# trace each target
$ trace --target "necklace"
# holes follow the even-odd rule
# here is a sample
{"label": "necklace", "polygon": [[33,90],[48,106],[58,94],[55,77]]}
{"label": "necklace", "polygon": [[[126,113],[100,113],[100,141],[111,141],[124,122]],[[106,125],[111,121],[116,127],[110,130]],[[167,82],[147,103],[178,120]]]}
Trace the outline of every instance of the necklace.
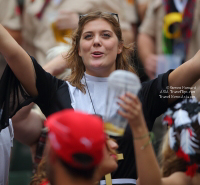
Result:
{"label": "necklace", "polygon": [[94,106],[90,93],[87,83],[86,78],[84,73],[83,77],[84,75],[84,78],[86,86],[89,96],[90,100],[92,104],[93,110],[95,114],[96,115],[97,115],[95,110]]}
{"label": "necklace", "polygon": [[88,86],[86,79],[85,74],[83,75],[84,77],[85,83],[89,96],[90,100],[92,104],[93,110],[95,114],[95,115],[99,117],[103,120],[103,117],[99,114],[97,114],[92,100],[90,92]]}

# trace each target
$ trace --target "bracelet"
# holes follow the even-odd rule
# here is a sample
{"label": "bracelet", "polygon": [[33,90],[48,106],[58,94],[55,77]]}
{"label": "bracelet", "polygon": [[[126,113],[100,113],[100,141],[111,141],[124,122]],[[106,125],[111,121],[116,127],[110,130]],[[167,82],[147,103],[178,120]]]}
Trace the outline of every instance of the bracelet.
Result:
{"label": "bracelet", "polygon": [[136,139],[134,136],[133,140],[138,140],[143,139],[151,135],[150,134],[148,131],[148,133],[140,137],[136,137]]}
{"label": "bracelet", "polygon": [[149,136],[149,140],[142,146],[141,147],[140,149],[143,150],[150,144],[153,142],[154,142],[154,136],[153,132],[148,132],[148,133],[140,137],[133,138],[135,139],[133,140],[138,140],[143,139]]}
{"label": "bracelet", "polygon": [[148,142],[146,143],[142,146],[141,147],[140,149],[143,150],[150,144],[152,143],[151,137],[150,137]]}

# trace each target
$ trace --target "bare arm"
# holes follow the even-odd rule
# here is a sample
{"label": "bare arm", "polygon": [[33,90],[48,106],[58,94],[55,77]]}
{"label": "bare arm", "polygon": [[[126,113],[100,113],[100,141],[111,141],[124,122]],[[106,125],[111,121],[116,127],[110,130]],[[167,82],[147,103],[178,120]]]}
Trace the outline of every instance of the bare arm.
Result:
{"label": "bare arm", "polygon": [[155,43],[153,38],[149,35],[144,33],[140,33],[138,37],[138,50],[140,58],[144,66],[146,72],[150,79],[153,79],[155,76],[157,60],[157,55],[155,53]]}
{"label": "bare arm", "polygon": [[5,58],[7,62],[11,69],[14,73],[25,89],[31,96],[37,96],[38,93],[36,87],[36,81],[34,68],[30,57],[18,44],[6,30],[1,24],[0,26],[0,51],[1,53]]}
{"label": "bare arm", "polygon": [[[174,87],[191,87],[200,77],[200,72],[199,74],[200,68],[200,49],[195,56],[191,59],[180,66],[171,73],[170,74],[168,78],[169,84],[169,86]],[[173,93],[176,91],[169,90],[169,93],[170,97],[175,96],[180,96],[184,93]],[[174,102],[178,98],[169,98],[168,100],[169,104]],[[185,90],[185,88],[182,89]]]}
{"label": "bare arm", "polygon": [[43,66],[44,70],[45,70],[55,76],[59,75],[64,72],[64,71],[67,67],[67,62],[65,58],[65,57],[67,53],[63,53],[59,55],[53,59]]}
{"label": "bare arm", "polygon": [[[133,138],[135,153],[136,162],[140,185],[144,185],[151,184],[161,185],[161,175],[159,167],[151,144],[147,143],[149,142],[148,130],[146,126],[144,117],[142,111],[142,107],[141,103],[138,98],[134,95],[130,93],[128,93],[124,96],[120,98],[123,102],[124,103],[120,103],[120,105],[124,111],[119,111],[119,114],[127,119],[130,125],[134,138]],[[135,139],[141,137],[142,139]],[[141,136],[147,135],[144,137]],[[140,147],[144,147],[143,149]]]}
{"label": "bare arm", "polygon": [[159,185],[189,185],[191,182],[191,178],[186,176],[183,172],[177,172],[166,178],[162,178],[159,166],[151,143],[149,143],[150,139],[148,133],[148,129],[146,125],[144,117],[142,111],[142,107],[141,103],[138,98],[134,95],[130,93],[127,93],[126,96],[119,98],[124,102],[119,104],[125,111],[126,112],[120,111],[119,110],[119,114],[128,119],[134,138],[133,137],[135,155],[136,161],[137,169],[139,180],[137,180],[137,184],[144,185],[154,184]]}
{"label": "bare arm", "polygon": [[6,27],[5,26],[6,29],[12,37],[16,40],[19,45],[21,45],[22,41],[21,32],[21,30],[13,30]]}
{"label": "bare arm", "polygon": [[[42,118],[34,109],[32,110],[34,103],[31,103],[31,104],[21,109],[13,116],[12,120],[15,134],[14,133],[15,139],[24,144],[31,146],[33,146],[34,149],[34,145],[40,136],[42,127],[43,127],[43,120]],[[45,70],[53,75],[57,75],[63,72],[66,67],[66,61],[64,57],[66,53],[63,53],[55,58],[45,65],[43,66],[44,70]]]}
{"label": "bare arm", "polygon": [[155,54],[155,43],[153,38],[147,34],[144,33],[140,33],[138,36],[138,47],[139,55],[144,65],[146,59],[147,59],[149,55],[154,54]]}

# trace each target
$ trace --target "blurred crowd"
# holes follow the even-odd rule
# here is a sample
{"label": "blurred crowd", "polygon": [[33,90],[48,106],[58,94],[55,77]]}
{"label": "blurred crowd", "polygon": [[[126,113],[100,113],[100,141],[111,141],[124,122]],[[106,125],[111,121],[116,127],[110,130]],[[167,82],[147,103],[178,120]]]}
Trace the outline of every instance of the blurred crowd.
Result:
{"label": "blurred crowd", "polygon": [[[71,73],[71,64],[66,62],[65,56],[71,49],[73,41],[72,36],[79,26],[79,20],[93,11],[112,12],[120,25],[122,33],[123,43],[127,48],[131,48],[132,52],[125,53],[129,56],[128,62],[135,70],[139,78],[142,83],[158,83],[159,87],[164,83],[167,87],[164,76],[160,76],[158,82],[153,81],[162,73],[166,73],[169,69],[174,69],[192,59],[198,51],[200,47],[200,0],[0,0],[0,23],[23,49],[39,63],[47,72],[60,79],[66,79]],[[39,164],[34,164],[35,175],[32,184],[37,184],[37,180],[43,176],[36,174],[41,171],[45,171],[47,163],[45,158],[39,165],[40,159],[30,154],[37,153],[38,149],[38,144],[34,146],[32,140],[26,139],[27,135],[31,135],[30,129],[26,134],[21,134],[20,124],[25,124],[17,120],[31,110],[29,119],[33,123],[39,121],[43,122],[46,118],[41,111],[36,105],[30,104],[27,110],[22,110],[12,121],[19,124],[13,124],[14,132],[10,123],[8,131],[10,143],[7,143],[7,149],[4,155],[8,155],[11,159],[9,181],[5,179],[8,177],[9,165],[2,166],[0,161],[0,172],[5,170],[5,173],[0,174],[0,185],[30,184],[31,178],[33,175],[32,160]],[[163,136],[167,129],[162,126],[161,116],[156,119],[153,129],[156,140],[153,144],[154,150],[157,156],[159,149]],[[113,156],[117,154],[114,152],[118,147],[117,142],[106,138],[106,146]],[[2,76],[6,65],[6,56],[0,54],[0,77]],[[197,90],[191,94],[199,98],[199,81],[192,85]],[[100,181],[102,176],[106,175],[106,170],[100,168],[96,181]],[[148,177],[140,175],[147,172],[137,166],[139,177],[146,178]],[[85,175],[92,174],[96,177],[98,173],[93,173],[88,170],[85,174],[83,169],[78,172]],[[111,177],[105,176],[105,183],[101,182],[103,184],[119,184],[109,181]],[[176,118],[171,115],[179,109],[175,107],[169,117],[175,122]],[[42,132],[37,133],[33,132],[38,135],[46,135],[47,132],[43,127]],[[136,184],[136,181],[126,181],[120,184]],[[142,155],[139,149],[135,148],[137,157]],[[189,170],[188,168],[183,168],[176,170],[180,172]],[[68,171],[72,174],[74,169],[67,166]],[[55,156],[53,153],[48,160],[53,161]],[[180,136],[181,131],[174,128],[173,132],[177,132]],[[196,123],[189,113],[190,122]],[[59,173],[63,173],[62,169],[56,166],[55,169],[60,170]],[[145,162],[141,163],[136,161],[137,165],[145,165]],[[171,78],[181,80],[178,75]],[[71,164],[70,159],[61,158]],[[89,184],[90,176],[84,181]],[[36,143],[41,141],[43,137],[40,136]],[[194,132],[194,127],[186,125]],[[138,132],[132,131],[132,134],[137,136]],[[145,184],[145,182],[138,180],[137,183]],[[172,127],[168,118],[167,125]],[[133,103],[139,100],[132,98]],[[168,176],[175,172],[172,169]],[[156,163],[151,165],[157,169]],[[14,173],[20,171],[20,164],[22,173]],[[137,127],[131,126],[133,131]],[[55,134],[59,134],[55,127]],[[147,139],[147,146],[151,143]],[[20,159],[14,157],[22,155]],[[150,136],[143,135],[145,139]],[[139,123],[143,126],[143,120]],[[44,148],[43,143],[39,147]],[[153,150],[149,150],[151,156]],[[44,178],[46,180],[46,174],[43,174]],[[180,174],[177,178],[183,178]],[[151,181],[155,184],[159,181]],[[170,145],[173,150],[175,146]],[[200,162],[194,163],[198,166]],[[27,163],[28,167],[22,164]],[[185,102],[188,104],[193,104],[190,102]],[[74,115],[75,117],[84,115]],[[135,140],[134,145],[138,145]],[[189,108],[185,111],[190,112]],[[140,112],[137,114],[142,117]],[[139,135],[136,140],[141,138]],[[93,166],[100,163],[96,162]],[[0,137],[3,143],[4,139]],[[114,170],[108,170],[109,173]],[[173,102],[173,106],[177,102]],[[190,182],[186,178],[185,181]],[[103,133],[96,133],[100,135]],[[194,172],[194,165],[192,169]]]}

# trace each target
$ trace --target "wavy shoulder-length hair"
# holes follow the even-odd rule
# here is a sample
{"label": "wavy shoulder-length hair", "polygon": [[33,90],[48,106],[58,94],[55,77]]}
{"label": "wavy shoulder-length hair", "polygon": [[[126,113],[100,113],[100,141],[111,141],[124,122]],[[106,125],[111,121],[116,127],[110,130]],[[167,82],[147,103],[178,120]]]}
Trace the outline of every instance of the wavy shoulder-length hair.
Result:
{"label": "wavy shoulder-length hair", "polygon": [[118,39],[119,43],[123,45],[123,48],[121,53],[117,55],[116,60],[116,69],[120,69],[130,71],[134,73],[135,73],[135,69],[134,68],[129,61],[130,55],[130,54],[134,49],[131,47],[125,47],[123,44],[122,33],[119,22],[118,21],[115,17],[114,14],[108,13],[107,12],[95,11],[81,17],[79,21],[78,27],[74,32],[72,35],[72,46],[66,57],[67,62],[68,66],[71,70],[71,75],[66,78],[65,80],[67,80],[71,85],[76,87],[82,91],[84,93],[86,92],[84,84],[80,83],[85,71],[85,67],[83,63],[82,59],[79,55],[79,45],[82,33],[85,25],[89,22],[98,19],[102,19],[108,22],[111,26]]}

